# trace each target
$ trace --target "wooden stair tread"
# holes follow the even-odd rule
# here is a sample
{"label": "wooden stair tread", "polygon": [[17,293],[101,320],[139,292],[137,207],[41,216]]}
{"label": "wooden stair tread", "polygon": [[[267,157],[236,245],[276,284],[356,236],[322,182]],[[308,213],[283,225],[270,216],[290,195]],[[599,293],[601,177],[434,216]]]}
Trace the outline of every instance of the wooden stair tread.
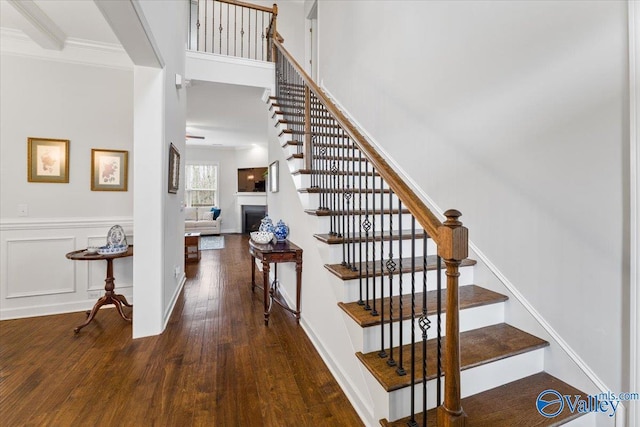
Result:
{"label": "wooden stair tread", "polygon": [[[277,127],[279,124],[286,125],[295,125],[304,126],[306,122],[304,121],[296,120],[282,119],[278,119],[273,127]],[[328,128],[337,129],[341,129],[340,125],[336,123],[321,123],[312,121],[311,126],[315,127]]]}
{"label": "wooden stair tread", "polygon": [[381,176],[376,172],[366,172],[338,171],[335,173],[329,170],[317,170],[303,169],[299,169],[290,173],[293,175],[313,175],[311,174],[320,175],[326,175],[333,176],[333,175],[340,176],[348,176],[365,177],[365,176],[372,177],[377,177]]}
{"label": "wooden stair tread", "polygon": [[348,193],[366,193],[370,194],[374,193],[378,194],[383,193],[387,194],[391,191],[388,189],[384,189],[382,190],[378,188],[374,190],[370,188],[369,189],[363,188],[346,189],[342,188],[333,188],[313,187],[308,188],[302,188],[298,189],[298,192],[303,193]]}
{"label": "wooden stair tread", "polygon": [[[338,236],[327,234],[314,234],[314,237],[318,240],[329,245],[355,242],[366,242],[366,236],[363,231],[361,235],[358,231],[357,233],[352,233],[347,236]],[[394,230],[392,237],[387,229],[382,231],[376,231],[376,233],[369,233],[369,241],[379,241],[400,240],[400,234],[398,230]],[[402,240],[411,240],[411,229],[404,229],[402,232]],[[416,229],[416,239],[422,240],[424,235],[422,229]]]}
{"label": "wooden stair tread", "polygon": [[[353,151],[358,148],[353,145],[354,144],[349,145],[345,144],[329,143],[319,141],[312,143],[312,147],[317,148],[322,147],[345,150],[351,150]],[[291,141],[286,141],[281,144],[283,148],[288,146],[301,147],[304,145],[303,142],[295,140],[289,140]]]}
{"label": "wooden stair tread", "polygon": [[[502,323],[460,333],[460,352],[461,370],[464,370],[548,346],[548,342],[505,323]],[[377,351],[365,354],[358,352],[356,355],[387,392],[410,386],[412,368],[409,363],[411,359],[411,345],[407,344],[401,347],[405,364],[406,375],[400,376],[396,373],[396,367],[390,367],[387,363],[387,358],[380,358]],[[437,339],[433,338],[427,341],[427,380],[436,378]],[[422,343],[417,341],[415,348],[417,361],[423,360]],[[416,381],[421,381],[423,377],[421,365],[415,372]],[[398,361],[400,348],[394,348],[394,359]],[[444,349],[446,340],[445,335],[442,346]],[[434,327],[431,334],[435,336]]]}
{"label": "wooden stair tread", "polygon": [[[346,211],[335,210],[325,209],[308,209],[304,211],[309,215],[316,216],[336,216],[347,215]],[[384,209],[384,215],[394,214],[394,215],[399,213],[399,209]],[[356,215],[365,214],[365,210],[352,210],[347,214],[352,215]],[[371,215],[378,215],[382,214],[380,209],[373,210],[371,209],[367,212]],[[402,214],[408,214],[411,212],[407,209],[402,209]]]}
{"label": "wooden stair tread", "polygon": [[[557,390],[561,395],[580,395],[585,399],[587,394],[545,372],[541,372],[462,399],[461,403],[463,409],[467,415],[467,427],[508,427],[513,426],[536,427],[558,426],[579,417],[581,413],[573,413],[565,406],[564,410],[557,416],[553,418],[545,418],[538,413],[535,403],[540,392],[549,389]],[[406,427],[409,417],[390,422],[384,419],[379,422],[385,427]],[[427,411],[427,427],[436,427],[436,409]],[[416,420],[421,427],[423,421],[423,413],[416,414]]]}
{"label": "wooden stair tread", "polygon": [[[352,156],[337,156],[317,155],[313,157],[318,160],[333,160],[342,161],[342,160],[350,162],[364,162],[366,158],[360,158]],[[299,153],[295,153],[288,157],[287,160],[294,158],[300,158],[300,159],[304,158],[303,154]]]}
{"label": "wooden stair tread", "polygon": [[[342,280],[347,280],[358,279],[362,274],[362,277],[366,277],[366,267],[364,262],[360,271],[354,271],[347,267],[340,264],[325,264],[325,268]],[[375,262],[375,276],[381,276],[380,260],[368,262],[369,266],[369,277],[374,277],[373,272],[374,264]],[[435,270],[437,267],[436,263],[437,255],[429,255],[427,258],[427,270]],[[423,272],[423,257],[416,257],[415,262],[415,272]],[[477,263],[474,259],[464,259],[459,267],[473,266]],[[408,273],[411,265],[411,258],[403,258],[402,263],[405,268],[405,273]],[[395,258],[396,268],[394,274],[399,274],[399,259]],[[445,265],[442,261],[442,269],[445,270]],[[386,275],[387,271],[385,266],[384,273]],[[382,262],[386,264],[386,259]]]}
{"label": "wooden stair tread", "polygon": [[[311,134],[313,136],[318,136],[334,138],[342,138],[346,137],[346,133],[340,133],[342,132],[334,133],[324,132],[312,131]],[[306,130],[302,129],[301,130],[295,129],[291,129],[287,128],[280,131],[279,137],[285,134],[300,135],[304,135]],[[340,128],[336,130],[341,130]]]}
{"label": "wooden stair tread", "polygon": [[[459,300],[460,310],[492,304],[498,303],[506,301],[508,297],[504,295],[481,287],[476,285],[459,286]],[[381,324],[381,315],[373,316],[370,310],[365,310],[364,307],[356,302],[346,303],[341,302],[337,304],[360,326],[364,328],[379,325]],[[437,290],[427,291],[427,315],[437,314]],[[403,320],[410,319],[411,315],[411,295],[407,294],[402,297],[403,307]],[[378,311],[384,310],[384,313],[389,313],[389,298],[387,297],[382,300],[380,298],[376,299],[376,307]],[[400,301],[400,296],[392,297],[394,310],[392,321],[399,320],[398,309]],[[443,312],[446,312],[446,289],[441,290],[441,296],[443,307]],[[423,296],[423,292],[416,292],[415,297],[416,304],[421,304]],[[385,323],[391,322],[387,315],[385,319]],[[373,306],[373,300],[369,303]]]}

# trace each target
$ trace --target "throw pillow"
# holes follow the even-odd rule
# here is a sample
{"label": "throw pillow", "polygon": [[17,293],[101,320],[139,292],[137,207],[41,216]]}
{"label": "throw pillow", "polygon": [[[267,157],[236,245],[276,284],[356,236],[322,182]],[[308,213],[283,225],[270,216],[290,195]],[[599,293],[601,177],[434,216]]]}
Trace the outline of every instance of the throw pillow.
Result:
{"label": "throw pillow", "polygon": [[213,220],[217,220],[221,213],[221,209],[220,208],[212,207],[211,210],[211,212],[213,216]]}

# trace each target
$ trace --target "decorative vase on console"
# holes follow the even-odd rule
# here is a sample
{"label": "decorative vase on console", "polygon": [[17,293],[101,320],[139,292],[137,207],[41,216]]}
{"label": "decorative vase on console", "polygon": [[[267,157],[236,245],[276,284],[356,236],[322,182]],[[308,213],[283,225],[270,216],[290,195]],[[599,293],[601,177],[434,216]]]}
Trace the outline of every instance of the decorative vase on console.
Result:
{"label": "decorative vase on console", "polygon": [[275,234],[274,226],[272,221],[267,214],[261,221],[261,226],[260,224],[259,231],[261,231],[270,232]]}
{"label": "decorative vase on console", "polygon": [[281,220],[279,220],[275,228],[274,232],[275,238],[276,236],[277,241],[285,241],[289,233],[289,229],[287,225]]}

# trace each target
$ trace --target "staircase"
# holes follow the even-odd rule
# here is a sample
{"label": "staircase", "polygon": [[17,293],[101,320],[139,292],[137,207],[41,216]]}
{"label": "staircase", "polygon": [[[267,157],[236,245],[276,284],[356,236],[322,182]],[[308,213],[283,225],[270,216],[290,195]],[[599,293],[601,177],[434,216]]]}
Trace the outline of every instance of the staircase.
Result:
{"label": "staircase", "polygon": [[[273,50],[276,64],[277,94],[270,99],[270,109],[296,188],[309,216],[316,217],[318,228],[313,237],[324,245],[325,270],[333,285],[340,288],[342,300],[335,309],[343,312],[355,351],[354,355],[366,369],[369,392],[379,412],[385,414],[379,423],[384,426],[453,425],[488,426],[534,426],[559,425],[573,421],[585,425],[585,418],[566,409],[552,418],[543,417],[536,408],[536,399],[543,390],[552,389],[562,394],[586,396],[583,392],[544,372],[543,354],[549,343],[504,322],[504,306],[509,302],[506,296],[474,284],[473,275],[475,261],[466,255],[466,230],[459,221],[460,213],[454,210],[446,211],[447,220],[441,224],[411,191],[407,197],[398,177],[348,122],[304,72],[278,41],[274,39]],[[443,235],[452,237],[449,247],[440,248],[432,236],[438,235],[443,246]]]}

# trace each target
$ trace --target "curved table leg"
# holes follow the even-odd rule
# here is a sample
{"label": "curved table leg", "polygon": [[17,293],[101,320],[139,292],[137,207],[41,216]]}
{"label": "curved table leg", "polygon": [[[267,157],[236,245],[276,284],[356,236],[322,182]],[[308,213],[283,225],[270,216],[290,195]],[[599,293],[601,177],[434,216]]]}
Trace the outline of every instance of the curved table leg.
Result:
{"label": "curved table leg", "polygon": [[80,330],[86,326],[92,321],[100,307],[104,305],[109,303],[110,298],[108,296],[104,296],[98,299],[98,300],[89,314],[85,322],[79,326],[75,328],[74,327],[74,332],[77,334]]}
{"label": "curved table leg", "polygon": [[117,310],[123,319],[130,322],[133,321],[129,318],[125,316],[127,315],[124,314],[120,300],[115,298],[112,298],[112,302],[115,306]]}
{"label": "curved table leg", "polygon": [[120,294],[115,294],[117,295],[113,295],[113,298],[119,301],[124,305],[128,307],[132,307],[134,306],[127,301],[125,296]]}

